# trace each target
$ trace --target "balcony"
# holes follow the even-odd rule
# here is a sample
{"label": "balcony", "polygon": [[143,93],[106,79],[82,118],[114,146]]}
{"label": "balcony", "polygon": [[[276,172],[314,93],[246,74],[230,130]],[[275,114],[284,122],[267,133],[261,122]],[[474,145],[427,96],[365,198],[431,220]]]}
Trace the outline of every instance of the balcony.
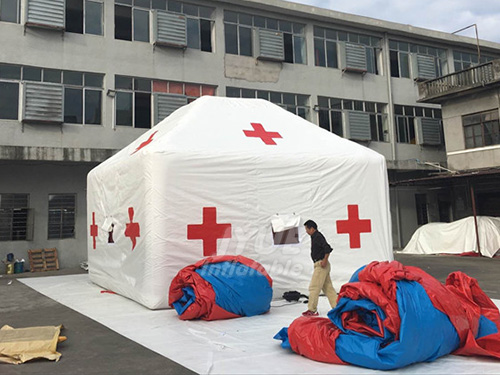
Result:
{"label": "balcony", "polygon": [[500,82],[500,60],[494,60],[489,62],[437,78],[420,83],[418,87],[419,93],[419,102],[432,103],[441,103],[443,100],[462,95],[464,93],[468,94],[472,91],[480,90],[487,86]]}

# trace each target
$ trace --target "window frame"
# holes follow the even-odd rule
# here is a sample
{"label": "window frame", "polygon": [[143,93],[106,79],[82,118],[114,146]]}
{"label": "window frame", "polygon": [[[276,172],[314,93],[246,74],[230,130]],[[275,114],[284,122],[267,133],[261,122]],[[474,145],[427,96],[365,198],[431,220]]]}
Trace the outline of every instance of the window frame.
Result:
{"label": "window frame", "polygon": [[[0,22],[6,22],[11,23],[20,24],[21,18],[21,0],[15,0],[16,2],[16,21],[14,22],[10,21],[0,20]],[[2,0],[0,0],[0,12],[1,10],[1,8]],[[0,14],[1,17],[1,12]]]}
{"label": "window frame", "polygon": [[[340,69],[341,67],[339,48],[339,43],[344,42],[357,44],[365,47],[365,51],[367,63],[367,73],[372,74],[379,75],[381,74],[379,66],[379,57],[381,50],[380,43],[381,45],[382,38],[375,36],[340,30],[317,26],[314,26],[313,34],[314,44],[314,52],[315,60],[314,65],[318,67],[323,67],[336,69]],[[336,59],[334,66],[329,66],[328,61],[328,56],[327,43],[335,43],[335,53]],[[318,64],[319,57],[316,53],[316,42],[321,43],[323,48],[325,65]],[[373,72],[368,68],[373,67]],[[373,58],[369,59],[370,53]]]}
{"label": "window frame", "polygon": [[[284,58],[283,63],[307,65],[307,38],[305,30],[306,25],[298,22],[294,22],[275,18],[235,11],[224,10],[223,20],[224,28],[225,54],[254,57],[255,53],[254,48],[254,34],[255,30],[260,29],[272,31],[280,31],[283,35]],[[232,53],[228,52],[227,43],[226,25],[232,25],[236,27],[237,53]],[[250,46],[251,54],[241,54],[241,44],[240,29],[242,28],[250,30]],[[302,40],[301,62],[298,62],[297,55],[296,41],[300,39]],[[285,40],[285,34],[291,35],[291,51],[287,50],[287,44]],[[248,18],[249,22],[242,23],[240,20],[242,16]],[[291,55],[293,61],[286,61],[285,56]],[[236,21],[232,20],[228,20],[230,14],[236,17]],[[290,28],[283,26],[290,24]]]}
{"label": "window frame", "polygon": [[[472,149],[500,145],[500,120],[499,109],[497,108],[495,109],[489,110],[462,116],[462,123],[464,139],[464,145],[465,149]],[[489,123],[496,123],[496,131],[495,131],[498,142],[496,143],[486,144],[486,137],[485,126]],[[479,128],[481,132],[481,144],[479,145],[476,144],[476,140],[477,136],[474,132],[474,128]],[[470,123],[466,125],[465,123],[468,118],[472,118],[477,115],[479,118],[479,122]],[[473,139],[473,145],[469,147],[467,140],[469,139]],[[467,129],[472,129],[472,137],[467,135]],[[484,117],[488,115],[492,115],[492,118],[489,120],[485,120]]]}
{"label": "window frame", "polygon": [[[417,144],[417,137],[416,118],[426,118],[439,119],[441,122],[441,132],[443,131],[442,120],[442,113],[440,108],[413,106],[394,104],[394,116],[396,131],[396,143],[407,144]],[[400,131],[400,120],[405,122],[404,126],[405,130],[403,135]]]}
{"label": "window frame", "polygon": [[[392,58],[389,67],[390,71],[389,73],[391,77],[396,78],[416,79],[415,74],[412,69],[412,55],[428,56],[434,58],[436,73],[437,77],[442,76],[447,74],[448,70],[447,61],[448,63],[447,51],[446,49],[425,45],[413,43],[406,41],[389,39],[389,54],[397,51],[398,55],[397,65],[398,63],[398,76],[394,75],[393,69]],[[401,54],[408,55],[409,77],[405,77],[401,76]]]}
{"label": "window frame", "polygon": [[[226,89],[226,97],[251,98],[258,98],[267,100],[277,105],[298,116],[307,120],[310,115],[310,105],[309,107],[310,98],[308,95],[292,93],[263,90],[250,89],[228,86]],[[284,95],[294,95],[294,104],[288,103],[284,100]],[[271,100],[271,96],[277,97],[280,94],[280,100],[279,102]],[[234,93],[228,94],[228,90],[233,90]],[[232,94],[237,92],[238,96],[232,95]],[[300,104],[300,102],[307,103],[305,104]]]}

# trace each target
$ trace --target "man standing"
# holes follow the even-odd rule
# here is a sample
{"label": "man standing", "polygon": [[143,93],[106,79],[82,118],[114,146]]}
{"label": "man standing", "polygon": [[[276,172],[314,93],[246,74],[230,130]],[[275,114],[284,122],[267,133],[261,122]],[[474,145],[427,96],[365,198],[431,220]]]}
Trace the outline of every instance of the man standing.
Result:
{"label": "man standing", "polygon": [[311,220],[307,220],[304,224],[306,232],[311,236],[311,256],[314,263],[314,269],[309,289],[308,310],[301,314],[304,316],[318,316],[317,307],[319,295],[322,290],[327,297],[332,308],[336,307],[337,294],[332,284],[330,276],[330,264],[328,260],[330,254],[332,250],[331,246],[327,242],[324,236],[317,229],[317,224]]}

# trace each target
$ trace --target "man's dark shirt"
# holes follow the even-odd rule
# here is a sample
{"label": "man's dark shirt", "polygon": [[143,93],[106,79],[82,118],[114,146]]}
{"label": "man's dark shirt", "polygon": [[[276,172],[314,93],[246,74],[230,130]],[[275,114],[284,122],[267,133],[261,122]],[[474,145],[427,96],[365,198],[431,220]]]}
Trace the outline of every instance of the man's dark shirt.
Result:
{"label": "man's dark shirt", "polygon": [[325,254],[331,253],[332,249],[330,245],[327,242],[324,236],[320,232],[316,230],[311,236],[311,257],[314,263],[325,258]]}

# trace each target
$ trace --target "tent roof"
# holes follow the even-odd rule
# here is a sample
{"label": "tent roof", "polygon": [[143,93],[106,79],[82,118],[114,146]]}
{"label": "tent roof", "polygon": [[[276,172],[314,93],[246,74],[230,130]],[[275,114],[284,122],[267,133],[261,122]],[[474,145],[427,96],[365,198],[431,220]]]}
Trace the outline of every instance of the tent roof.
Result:
{"label": "tent roof", "polygon": [[305,154],[346,156],[350,159],[371,159],[380,160],[383,156],[367,148],[333,134],[297,116],[270,102],[260,99],[245,99],[204,96],[179,109],[140,137],[116,156],[122,153],[130,155],[136,153],[144,155],[161,152],[187,152],[216,154],[253,154],[257,155],[280,154]]}

